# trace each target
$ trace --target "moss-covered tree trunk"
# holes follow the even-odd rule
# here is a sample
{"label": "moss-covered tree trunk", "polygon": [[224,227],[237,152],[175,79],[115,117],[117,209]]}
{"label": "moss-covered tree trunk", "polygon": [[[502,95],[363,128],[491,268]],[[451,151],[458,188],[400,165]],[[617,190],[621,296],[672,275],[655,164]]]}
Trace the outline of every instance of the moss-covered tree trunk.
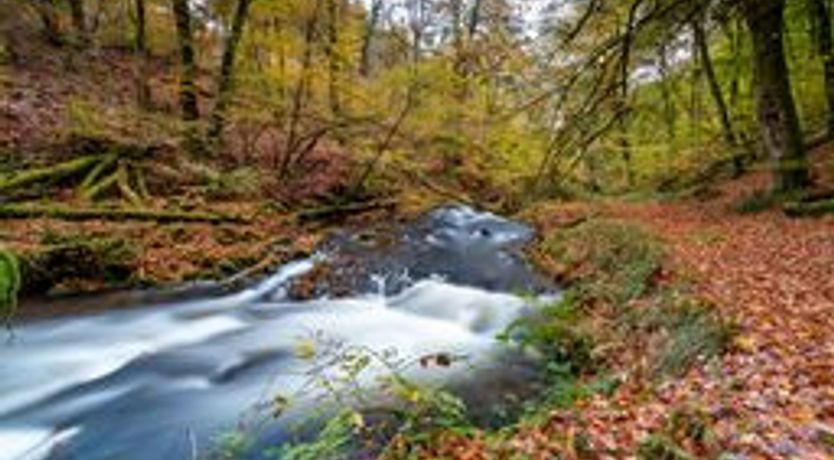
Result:
{"label": "moss-covered tree trunk", "polygon": [[783,42],[784,24],[783,20],[785,0],[742,0],[743,11],[752,39],[754,51],[755,90],[758,116],[761,134],[765,149],[774,163],[774,171],[775,187],[778,192],[789,192],[799,190],[809,185],[810,180],[807,161],[797,111],[791,90],[790,80],[785,57]]}
{"label": "moss-covered tree trunk", "polygon": [[808,0],[808,10],[813,32],[813,39],[823,63],[825,90],[828,111],[827,116],[827,132],[829,137],[834,139],[834,40],[832,36],[831,12],[829,7],[824,0]]}
{"label": "moss-covered tree trunk", "polygon": [[188,0],[172,0],[177,32],[181,63],[180,88],[180,103],[183,120],[192,121],[199,119],[199,112],[196,87],[196,68],[192,21]]}
{"label": "moss-covered tree trunk", "polygon": [[226,39],[218,82],[217,101],[213,113],[209,137],[215,140],[220,139],[225,123],[226,113],[234,82],[235,74],[235,63],[239,44],[243,35],[245,25],[248,17],[251,0],[239,0],[230,32]]}

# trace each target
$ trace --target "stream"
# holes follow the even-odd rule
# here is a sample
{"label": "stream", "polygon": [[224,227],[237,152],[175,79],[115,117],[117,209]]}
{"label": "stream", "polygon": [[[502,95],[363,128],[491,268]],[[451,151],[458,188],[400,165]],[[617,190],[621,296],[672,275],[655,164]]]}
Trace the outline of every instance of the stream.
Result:
{"label": "stream", "polygon": [[[277,420],[270,415],[270,402],[278,395],[292,395],[309,384],[312,361],[299,352],[299,347],[326,342],[414,359],[440,354],[465,358],[446,366],[408,368],[408,378],[423,383],[441,384],[456,388],[462,397],[481,404],[530,379],[529,370],[496,336],[531,308],[519,293],[547,294],[549,286],[526,265],[520,249],[534,234],[523,225],[465,207],[442,207],[408,224],[393,224],[372,234],[344,232],[322,246],[321,253],[310,259],[289,263],[254,285],[233,294],[28,322],[18,326],[9,342],[0,345],[0,460],[142,460],[203,458],[224,433],[254,425],[259,428],[253,459],[266,447],[292,438],[295,424],[329,404],[323,390],[312,390],[294,397],[285,412]],[[323,260],[351,260],[351,264],[333,264],[352,295],[337,297],[322,289],[312,300],[290,300],[288,286]],[[384,368],[363,373],[361,384],[372,386]]]}

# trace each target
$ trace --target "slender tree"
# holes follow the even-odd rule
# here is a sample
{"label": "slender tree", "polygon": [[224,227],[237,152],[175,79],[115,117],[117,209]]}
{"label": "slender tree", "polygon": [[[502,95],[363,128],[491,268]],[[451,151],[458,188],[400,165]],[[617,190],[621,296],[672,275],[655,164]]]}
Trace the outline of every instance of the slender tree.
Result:
{"label": "slender tree", "polygon": [[244,30],[252,0],[239,0],[234,16],[230,33],[226,37],[218,82],[217,101],[212,116],[211,126],[209,132],[209,137],[216,140],[220,137],[225,124],[225,118],[231,92],[233,88],[235,73],[235,63],[238,49]]}
{"label": "slender tree", "polygon": [[341,57],[339,51],[340,33],[342,9],[341,0],[327,0],[327,24],[326,51],[328,67],[328,96],[331,112],[334,117],[340,116],[342,111],[342,106],[339,80],[341,72]]}
{"label": "slender tree", "polygon": [[482,14],[483,0],[474,0],[474,4],[472,5],[469,17],[468,30],[468,35],[470,40],[474,38],[477,32],[481,22]]}
{"label": "slender tree", "polygon": [[668,167],[671,162],[671,159],[674,152],[674,147],[677,136],[676,132],[677,128],[677,113],[673,96],[673,82],[670,74],[667,43],[663,40],[658,49],[658,68],[660,79],[660,87],[663,104],[663,117],[666,128],[667,142],[669,146],[669,150],[666,157]]}
{"label": "slender tree", "polygon": [[180,104],[183,121],[193,121],[198,120],[200,115],[198,104],[196,84],[196,68],[194,42],[192,27],[192,19],[188,0],[172,0],[181,60],[180,91]]}
{"label": "slender tree", "polygon": [[791,90],[790,80],[783,46],[785,0],[742,0],[741,6],[753,43],[753,53],[758,120],[765,149],[775,164],[774,174],[775,188],[778,192],[790,192],[799,190],[809,185],[810,179],[807,161],[797,111]]}
{"label": "slender tree", "polygon": [[73,26],[76,34],[82,43],[86,42],[88,40],[87,33],[86,17],[84,0],[69,0],[69,3]]}
{"label": "slender tree", "polygon": [[620,90],[615,105],[615,112],[619,114],[618,124],[620,129],[620,136],[619,143],[626,174],[627,186],[632,186],[634,182],[634,172],[632,166],[632,156],[631,147],[628,138],[628,118],[626,114],[629,104],[632,53],[635,39],[635,30],[638,12],[644,0],[634,0],[629,9],[622,40],[622,49],[620,58],[619,81]]}
{"label": "slender tree", "polygon": [[732,155],[735,176],[740,176],[744,171],[744,164],[739,148],[739,142],[733,127],[730,114],[717,76],[715,71],[709,49],[708,39],[703,24],[704,18],[696,16],[691,22],[693,32],[694,42],[699,54],[706,80],[718,114],[722,129],[724,140]]}
{"label": "slender tree", "polygon": [[151,96],[150,89],[147,78],[148,70],[148,62],[147,31],[146,4],[145,0],[135,0],[136,18],[136,22],[135,41],[134,46],[138,63],[136,75],[137,93],[137,102],[140,107],[147,108],[151,105]]}
{"label": "slender tree", "polygon": [[371,4],[367,19],[365,22],[365,28],[363,34],[360,59],[360,66],[359,71],[362,76],[368,77],[371,72],[371,54],[373,43],[378,25],[381,18],[383,6],[383,0],[373,0]]}

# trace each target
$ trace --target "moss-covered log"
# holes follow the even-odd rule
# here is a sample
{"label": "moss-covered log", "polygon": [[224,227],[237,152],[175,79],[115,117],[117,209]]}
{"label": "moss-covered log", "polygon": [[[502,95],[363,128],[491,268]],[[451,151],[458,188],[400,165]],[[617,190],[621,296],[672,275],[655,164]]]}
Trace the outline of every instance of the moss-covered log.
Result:
{"label": "moss-covered log", "polygon": [[40,295],[48,293],[61,284],[70,281],[94,282],[109,285],[129,284],[135,275],[138,268],[138,249],[128,241],[118,238],[99,238],[71,237],[62,239],[54,244],[21,255],[20,270],[22,274],[21,293],[25,295]]}
{"label": "moss-covered log", "polygon": [[58,206],[28,205],[8,204],[0,206],[0,219],[22,219],[43,217],[74,221],[93,220],[125,221],[129,220],[148,221],[163,223],[205,223],[218,224],[222,223],[239,224],[245,224],[251,222],[248,218],[237,215],[146,209],[96,208],[73,208]]}
{"label": "moss-covered log", "polygon": [[103,159],[98,155],[92,155],[79,158],[48,167],[31,169],[6,177],[0,177],[0,192],[4,192],[38,183],[50,181],[57,181],[85,173]]}
{"label": "moss-covered log", "polygon": [[834,199],[830,199],[828,200],[805,202],[798,202],[786,203],[783,207],[785,214],[791,217],[817,217],[829,214],[834,214]]}

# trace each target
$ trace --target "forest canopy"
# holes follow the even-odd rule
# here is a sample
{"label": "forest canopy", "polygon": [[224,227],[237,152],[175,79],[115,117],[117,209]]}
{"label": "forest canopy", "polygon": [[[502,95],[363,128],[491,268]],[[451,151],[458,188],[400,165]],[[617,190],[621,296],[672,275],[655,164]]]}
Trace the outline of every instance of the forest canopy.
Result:
{"label": "forest canopy", "polygon": [[[588,193],[619,193],[636,190],[679,190],[720,174],[741,174],[758,159],[767,158],[774,173],[774,189],[793,192],[810,184],[804,145],[832,131],[834,95],[830,6],[825,0],[647,0],[621,1],[403,0],[398,1],[300,0],[169,0],[3,0],[3,60],[22,63],[36,58],[21,29],[77,54],[119,49],[132,52],[133,96],[122,108],[136,117],[154,116],[193,158],[212,162],[223,172],[254,168],[259,183],[279,184],[302,176],[338,156],[343,177],[334,193],[384,193],[404,175],[414,182],[460,192],[500,207],[515,208],[536,198]],[[96,111],[96,101],[77,94],[71,105]],[[165,114],[181,118],[177,124],[158,120]]]}

